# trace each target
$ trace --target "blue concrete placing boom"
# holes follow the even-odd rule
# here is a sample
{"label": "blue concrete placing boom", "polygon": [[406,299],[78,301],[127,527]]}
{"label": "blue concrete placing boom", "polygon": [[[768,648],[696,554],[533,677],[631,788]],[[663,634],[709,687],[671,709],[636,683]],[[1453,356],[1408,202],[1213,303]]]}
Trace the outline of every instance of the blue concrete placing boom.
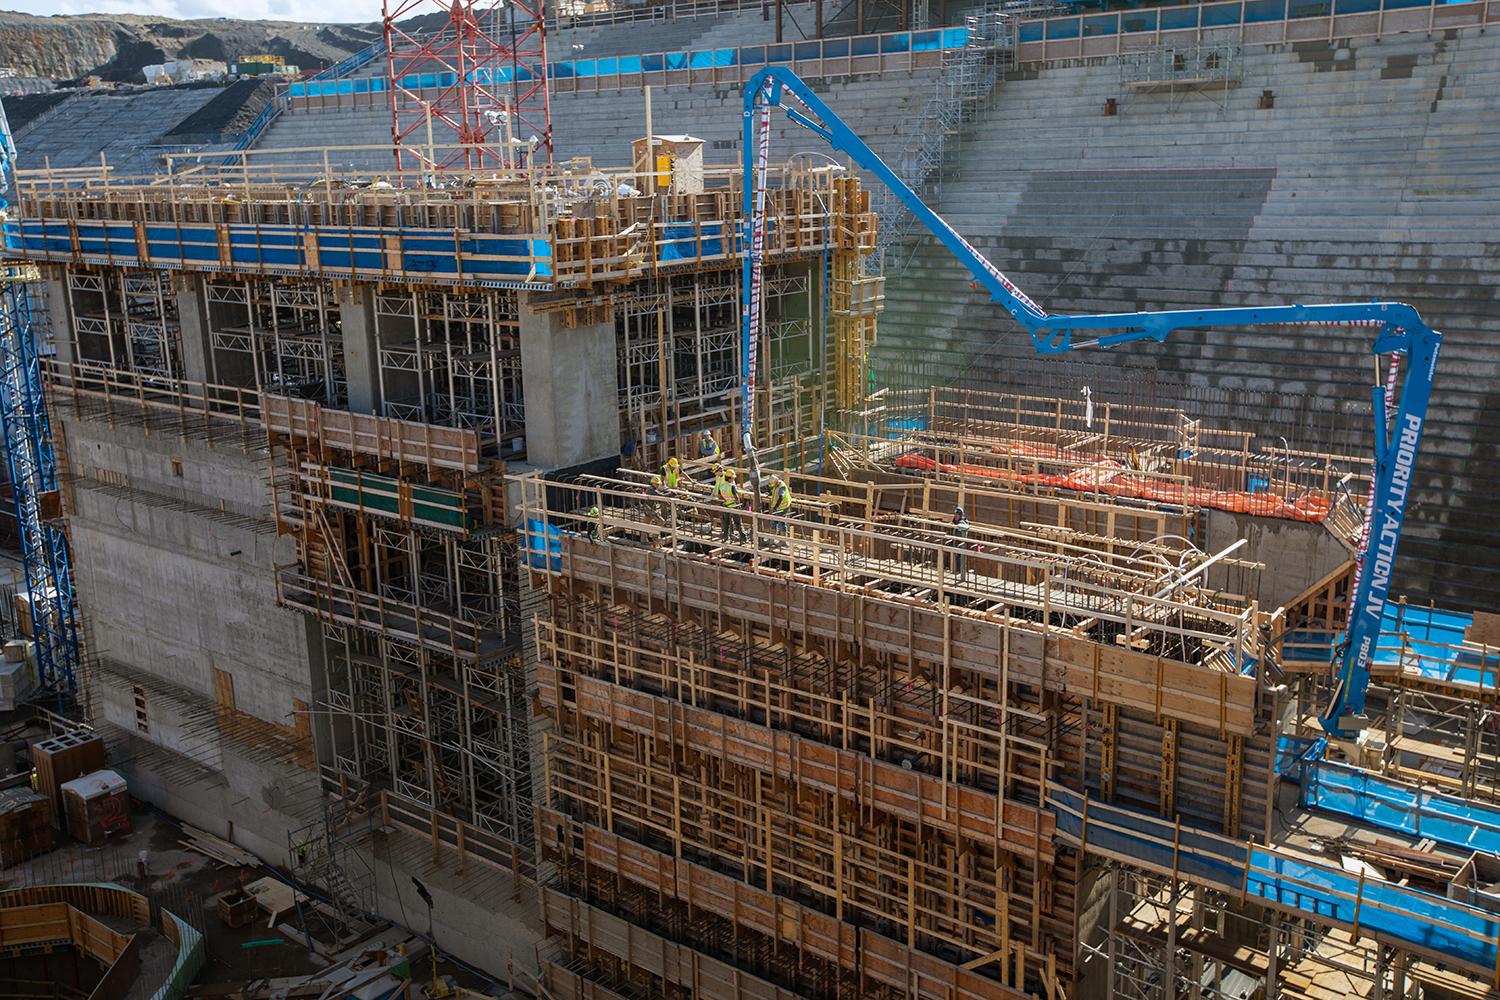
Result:
{"label": "blue concrete placing boom", "polygon": [[[1388,421],[1385,387],[1372,387],[1375,447],[1369,518],[1346,632],[1338,654],[1338,676],[1322,724],[1327,731],[1343,735],[1363,715],[1370,665],[1389,593],[1416,457],[1428,408],[1441,334],[1428,326],[1412,306],[1397,302],[1380,302],[1186,310],[1091,315],[1049,315],[927,205],[791,69],[771,65],[755,74],[744,88],[743,161],[744,171],[743,210],[747,228],[742,279],[742,432],[748,446],[753,422],[753,392],[760,321],[765,219],[765,193],[771,108],[780,106],[793,122],[814,132],[893,191],[920,222],[965,266],[977,282],[1028,332],[1039,354],[1060,354],[1083,348],[1106,348],[1142,340],[1161,341],[1176,330],[1293,325],[1374,327],[1374,354],[1404,353],[1406,374],[1393,422]],[[790,96],[803,110],[782,103]]]}
{"label": "blue concrete placing boom", "polygon": [[[36,278],[16,266],[0,265],[0,430],[9,471],[24,568],[38,678],[48,692],[57,696],[59,707],[76,687],[80,657],[68,543],[57,513],[58,491],[56,459],[44,397],[39,354],[32,334],[28,280]],[[15,161],[15,150],[7,119],[0,107],[0,219],[6,215]]]}

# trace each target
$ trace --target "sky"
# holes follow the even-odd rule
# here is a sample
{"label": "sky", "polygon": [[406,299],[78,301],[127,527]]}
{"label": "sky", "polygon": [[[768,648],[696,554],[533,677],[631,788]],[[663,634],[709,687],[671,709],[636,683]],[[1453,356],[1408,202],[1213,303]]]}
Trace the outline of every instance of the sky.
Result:
{"label": "sky", "polygon": [[380,20],[382,13],[381,0],[0,0],[0,9],[40,15],[97,13],[125,13],[178,18],[198,18],[231,17],[239,19],[258,19],[326,22],[355,22],[366,23]]}

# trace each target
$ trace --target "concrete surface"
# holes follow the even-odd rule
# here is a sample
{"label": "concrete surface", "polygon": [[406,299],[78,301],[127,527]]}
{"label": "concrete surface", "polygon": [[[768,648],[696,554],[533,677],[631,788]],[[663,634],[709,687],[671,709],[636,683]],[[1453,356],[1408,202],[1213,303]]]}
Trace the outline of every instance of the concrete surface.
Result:
{"label": "concrete surface", "polygon": [[520,331],[523,385],[527,416],[526,435],[528,464],[545,469],[565,468],[619,455],[618,361],[614,320],[595,325],[564,328],[560,312],[537,312],[523,294],[520,305]]}

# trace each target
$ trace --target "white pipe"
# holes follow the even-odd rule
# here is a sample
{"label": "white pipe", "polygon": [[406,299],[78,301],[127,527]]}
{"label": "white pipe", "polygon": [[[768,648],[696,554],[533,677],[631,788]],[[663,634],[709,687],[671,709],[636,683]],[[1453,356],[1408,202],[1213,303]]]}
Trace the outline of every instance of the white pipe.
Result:
{"label": "white pipe", "polygon": [[1151,596],[1153,600],[1161,599],[1187,582],[1201,574],[1214,564],[1224,559],[1248,543],[1247,539],[1242,538],[1211,557],[1169,584],[1159,592]]}

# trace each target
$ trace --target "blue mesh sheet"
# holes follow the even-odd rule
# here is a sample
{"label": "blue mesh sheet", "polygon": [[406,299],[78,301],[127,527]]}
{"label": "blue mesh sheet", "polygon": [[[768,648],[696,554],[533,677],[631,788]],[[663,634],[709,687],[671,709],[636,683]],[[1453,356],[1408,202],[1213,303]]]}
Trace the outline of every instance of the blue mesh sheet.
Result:
{"label": "blue mesh sheet", "polygon": [[694,224],[664,225],[659,260],[663,261],[688,260],[719,255],[725,252],[724,223],[709,223],[699,226]]}
{"label": "blue mesh sheet", "polygon": [[1362,928],[1487,969],[1495,968],[1500,919],[1443,898],[1367,879],[1361,891],[1359,876],[1309,864],[1262,849],[1253,849],[1250,858],[1257,871],[1251,874],[1247,887],[1248,894],[1351,925],[1357,920]]}

